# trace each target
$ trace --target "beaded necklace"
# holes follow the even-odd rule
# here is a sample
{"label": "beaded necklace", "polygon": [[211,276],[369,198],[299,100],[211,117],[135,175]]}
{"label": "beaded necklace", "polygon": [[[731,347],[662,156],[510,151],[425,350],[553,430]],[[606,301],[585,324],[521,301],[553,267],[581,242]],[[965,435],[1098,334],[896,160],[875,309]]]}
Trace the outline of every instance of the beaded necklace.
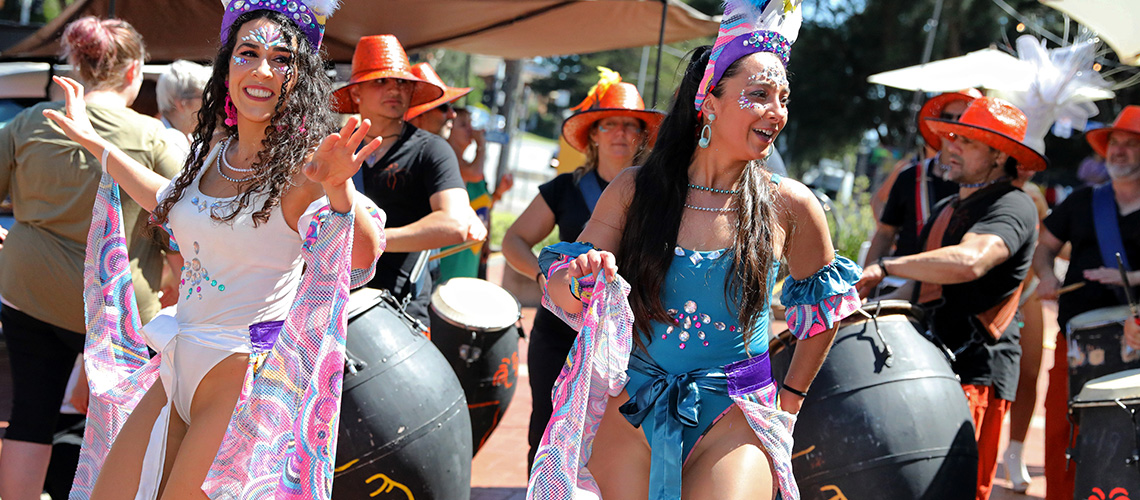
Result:
{"label": "beaded necklace", "polygon": [[721,194],[727,194],[731,195],[738,194],[740,190],[726,190],[703,186],[695,184],[689,183],[688,186],[691,189],[695,189]]}
{"label": "beaded necklace", "polygon": [[234,183],[242,183],[247,182],[252,179],[248,177],[241,179],[237,179],[229,176],[222,170],[222,164],[224,163],[226,167],[240,173],[246,173],[253,172],[254,168],[244,169],[238,169],[231,166],[228,162],[225,157],[229,145],[232,138],[223,143],[220,153],[219,151],[219,159],[216,163],[218,173],[225,179]]}

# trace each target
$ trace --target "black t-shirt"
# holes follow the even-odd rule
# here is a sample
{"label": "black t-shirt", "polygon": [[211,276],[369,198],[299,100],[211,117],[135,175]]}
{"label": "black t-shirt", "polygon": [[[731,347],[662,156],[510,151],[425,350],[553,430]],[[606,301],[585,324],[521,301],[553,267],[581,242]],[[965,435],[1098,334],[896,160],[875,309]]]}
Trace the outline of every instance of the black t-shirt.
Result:
{"label": "black t-shirt", "polygon": [[[591,215],[584,198],[575,181],[573,173],[566,173],[557,176],[550,181],[539,186],[539,192],[553,213],[561,241],[575,242],[589,220]],[[552,313],[544,308],[539,308],[531,335],[553,335],[564,338],[574,338],[578,333]],[[598,176],[599,186],[604,190],[609,184]]]}
{"label": "black t-shirt", "polygon": [[[1060,204],[1056,206],[1044,222],[1045,227],[1062,242],[1072,242],[1070,262],[1064,281],[1064,285],[1084,282],[1083,271],[1104,266],[1096,236],[1092,206],[1093,188],[1087,187],[1075,191]],[[1123,297],[1117,295],[1113,288],[1088,280],[1083,287],[1061,295],[1058,299],[1058,322],[1063,333],[1068,322],[1076,315],[1093,309],[1125,304]],[[1122,216],[1119,212],[1119,206],[1114,203],[1123,244],[1130,265],[1135,269],[1140,265],[1140,210]],[[1114,262],[1111,267],[1116,267]]]}
{"label": "black t-shirt", "polygon": [[[539,186],[539,192],[553,213],[559,230],[560,241],[575,242],[589,220],[591,215],[584,198],[575,181],[573,173],[566,173],[557,176],[550,181]],[[598,180],[600,186],[603,190],[609,185],[599,175]]]}
{"label": "black t-shirt", "polygon": [[[386,227],[402,227],[417,221],[431,213],[430,197],[437,192],[452,188],[465,189],[460,173],[456,156],[452,148],[441,137],[406,124],[404,130],[393,147],[375,164],[363,166],[363,193],[377,203],[387,216]],[[418,256],[418,252],[408,253],[385,252],[379,259],[375,278],[368,284],[373,287],[387,289],[400,298],[411,291],[407,281]]]}
{"label": "black t-shirt", "polygon": [[[894,256],[911,255],[920,251],[918,240],[919,236],[917,202],[917,178],[918,164],[913,163],[900,171],[891,189],[879,221],[887,225],[899,228]],[[935,175],[931,166],[934,162],[926,159],[927,194],[932,213],[935,206],[941,201],[957,193],[959,185]]]}
{"label": "black t-shirt", "polygon": [[958,244],[966,233],[997,235],[1004,243],[1012,255],[979,279],[969,282],[942,286],[942,300],[923,306],[931,311],[931,330],[957,355],[952,367],[963,383],[993,386],[998,398],[1013,401],[1016,395],[1021,349],[1019,344],[1020,332],[1017,321],[1012,322],[1000,338],[994,340],[974,316],[990,309],[1015,292],[1025,277],[1030,266],[1037,236],[1037,209],[1029,195],[1007,183],[1001,183],[978,191],[959,203],[957,195],[947,199],[932,213],[931,222],[924,229],[922,241],[926,240],[937,214],[947,206],[956,203],[953,215],[942,240],[942,247]]}

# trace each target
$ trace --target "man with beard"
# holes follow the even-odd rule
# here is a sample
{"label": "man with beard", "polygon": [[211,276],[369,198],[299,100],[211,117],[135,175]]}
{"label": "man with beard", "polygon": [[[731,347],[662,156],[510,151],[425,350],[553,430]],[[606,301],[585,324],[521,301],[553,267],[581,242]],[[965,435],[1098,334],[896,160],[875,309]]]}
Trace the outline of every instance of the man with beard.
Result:
{"label": "man with beard", "polygon": [[1037,211],[1031,197],[1011,183],[1020,170],[1042,171],[1047,165],[1045,158],[1024,143],[1027,119],[1019,109],[1001,99],[982,97],[971,102],[958,121],[928,118],[929,127],[943,138],[943,162],[949,167],[948,178],[959,185],[958,194],[940,203],[919,239],[919,254],[881,260],[866,267],[858,286],[861,295],[869,294],[885,276],[894,275],[919,282],[918,301],[927,313],[929,330],[956,355],[952,367],[960,379],[973,418],[979,453],[977,500],[988,500],[994,478],[1003,418],[1016,394],[1021,352],[1019,322],[1014,321],[1025,275],[1029,269],[1036,237]]}
{"label": "man with beard", "polygon": [[[1073,316],[1093,309],[1125,304],[1120,275],[1114,257],[1108,263],[1103,253],[1113,254],[1119,250],[1126,265],[1140,262],[1140,127],[1140,106],[1127,106],[1111,126],[1087,132],[1086,138],[1095,152],[1104,158],[1111,182],[1095,187],[1087,187],[1076,191],[1055,208],[1045,220],[1033,262],[1040,280],[1037,292],[1041,299],[1058,299],[1058,323],[1063,333]],[[1049,383],[1046,395],[1045,456],[1046,500],[1070,500],[1074,495],[1075,466],[1067,464],[1066,449],[1076,439],[1076,432],[1071,433],[1067,413],[1067,403],[1070,398],[1068,374],[1068,344],[1062,336],[1056,343],[1054,366],[1049,370]],[[1063,285],[1085,284],[1079,288],[1059,296],[1060,283],[1055,274],[1054,261],[1065,242],[1072,243],[1070,262]],[[1104,213],[1115,214],[1115,228],[1110,217],[1099,217],[1094,206],[1099,200],[1108,208]],[[1140,272],[1130,271],[1130,283],[1140,283]],[[1098,239],[1115,237],[1116,248],[1106,239],[1104,249]]]}
{"label": "man with beard", "polygon": [[351,80],[334,94],[337,112],[358,114],[372,123],[366,138],[382,137],[384,143],[365,162],[353,180],[362,192],[377,203],[389,215],[386,229],[387,249],[379,259],[375,277],[368,286],[386,289],[406,304],[406,311],[425,325],[430,324],[428,316],[431,288],[429,273],[414,274],[423,251],[486,238],[486,229],[471,209],[454,152],[445,140],[430,132],[419,129],[404,120],[410,106],[426,104],[444,96],[444,89],[413,74],[404,49],[393,34],[362,37],[354,51]]}

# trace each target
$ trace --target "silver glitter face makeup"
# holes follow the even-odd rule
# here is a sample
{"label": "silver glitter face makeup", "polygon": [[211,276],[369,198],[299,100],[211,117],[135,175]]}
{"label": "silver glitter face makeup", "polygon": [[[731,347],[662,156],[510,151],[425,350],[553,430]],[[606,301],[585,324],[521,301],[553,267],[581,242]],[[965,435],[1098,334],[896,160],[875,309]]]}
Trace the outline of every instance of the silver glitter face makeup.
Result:
{"label": "silver glitter face makeup", "polygon": [[249,64],[250,60],[242,56],[233,56],[233,60],[235,64],[240,65],[244,65]]}
{"label": "silver glitter face makeup", "polygon": [[764,65],[762,70],[750,76],[746,88],[742,89],[738,101],[739,109],[759,109],[762,104],[754,101],[748,94],[748,87],[758,85],[770,85],[778,90],[788,86],[788,81],[783,68]]}
{"label": "silver glitter face makeup", "polygon": [[[265,24],[247,32],[240,40],[245,43],[252,45],[261,45],[261,50],[274,53],[274,49],[292,50],[278,25],[272,24]],[[270,70],[279,75],[288,75],[291,71],[291,56],[283,60],[280,54],[268,55]],[[234,55],[233,60],[236,65],[243,66],[254,62],[250,57],[239,55]]]}

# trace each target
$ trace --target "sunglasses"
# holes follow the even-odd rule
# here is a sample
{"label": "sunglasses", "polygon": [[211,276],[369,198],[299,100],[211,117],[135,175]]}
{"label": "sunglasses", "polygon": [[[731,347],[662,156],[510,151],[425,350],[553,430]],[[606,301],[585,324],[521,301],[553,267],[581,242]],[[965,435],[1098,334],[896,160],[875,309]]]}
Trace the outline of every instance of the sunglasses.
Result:
{"label": "sunglasses", "polygon": [[436,109],[441,112],[445,114],[446,114],[450,112],[454,109],[452,104],[449,101],[438,106]]}
{"label": "sunglasses", "polygon": [[939,117],[944,120],[957,121],[961,118],[961,114],[957,114],[942,112]]}

